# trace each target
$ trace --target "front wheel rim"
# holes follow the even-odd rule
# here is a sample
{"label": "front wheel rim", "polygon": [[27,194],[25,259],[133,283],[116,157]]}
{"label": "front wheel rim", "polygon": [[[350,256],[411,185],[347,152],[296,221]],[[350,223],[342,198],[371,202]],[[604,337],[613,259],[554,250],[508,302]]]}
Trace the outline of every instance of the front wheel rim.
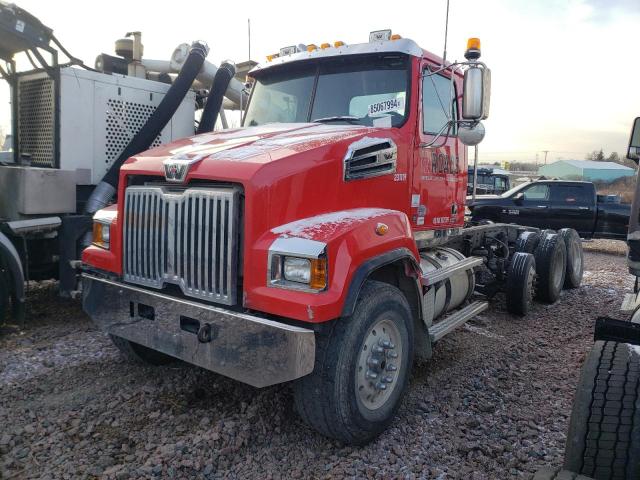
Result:
{"label": "front wheel rim", "polygon": [[357,362],[355,380],[356,393],[362,405],[369,410],[375,410],[381,407],[391,396],[398,386],[401,368],[403,368],[403,347],[399,329],[391,320],[383,318],[375,323],[368,331],[360,350]]}

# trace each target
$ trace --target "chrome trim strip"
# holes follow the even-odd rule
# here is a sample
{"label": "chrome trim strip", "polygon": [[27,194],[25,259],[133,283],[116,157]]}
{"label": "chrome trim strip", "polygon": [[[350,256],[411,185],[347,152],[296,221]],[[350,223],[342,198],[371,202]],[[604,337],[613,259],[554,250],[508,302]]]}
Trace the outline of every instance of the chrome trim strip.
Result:
{"label": "chrome trim strip", "polygon": [[307,258],[316,259],[326,250],[326,243],[304,238],[294,237],[280,237],[273,242],[269,249],[269,254],[281,254]]}
{"label": "chrome trim strip", "polygon": [[[177,298],[141,288],[83,273],[83,307],[96,324],[108,333],[156,350],[256,387],[263,387],[296,379],[313,371],[315,358],[315,338],[313,330],[294,326],[189,300]],[[188,330],[182,325],[186,318],[192,324],[203,326],[207,323],[212,331],[210,342],[201,343],[196,332]],[[153,309],[153,319],[145,318],[139,314],[139,304]]]}

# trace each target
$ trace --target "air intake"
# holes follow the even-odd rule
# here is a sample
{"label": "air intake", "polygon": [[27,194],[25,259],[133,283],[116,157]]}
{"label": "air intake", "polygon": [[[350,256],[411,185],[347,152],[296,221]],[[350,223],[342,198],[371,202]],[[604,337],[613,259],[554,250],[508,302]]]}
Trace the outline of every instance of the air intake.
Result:
{"label": "air intake", "polygon": [[350,145],[344,160],[344,180],[347,181],[394,173],[396,171],[397,153],[397,148],[395,143],[391,139],[385,138],[375,138],[365,137]]}

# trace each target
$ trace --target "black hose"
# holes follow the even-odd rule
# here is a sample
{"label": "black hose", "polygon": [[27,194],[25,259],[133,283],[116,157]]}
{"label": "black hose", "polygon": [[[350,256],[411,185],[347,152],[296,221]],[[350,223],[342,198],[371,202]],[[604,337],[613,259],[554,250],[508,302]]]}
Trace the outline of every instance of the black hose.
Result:
{"label": "black hose", "polygon": [[130,157],[148,149],[173,116],[187,93],[200,70],[208,53],[208,47],[204,43],[194,42],[191,46],[188,56],[174,82],[156,109],[136,135],[131,140],[119,156],[113,163],[98,186],[93,191],[86,204],[85,209],[87,213],[94,213],[108,204],[117,189],[120,167]]}
{"label": "black hose", "polygon": [[221,65],[215,74],[207,100],[206,104],[203,111],[196,134],[211,132],[214,128],[220,111],[222,106],[223,99],[229,85],[235,74],[235,65],[226,62]]}
{"label": "black hose", "polygon": [[54,43],[72,63],[77,65],[89,71],[97,72],[99,71],[88,66],[81,60],[76,57],[72,56],[55,36],[52,31],[50,37]]}

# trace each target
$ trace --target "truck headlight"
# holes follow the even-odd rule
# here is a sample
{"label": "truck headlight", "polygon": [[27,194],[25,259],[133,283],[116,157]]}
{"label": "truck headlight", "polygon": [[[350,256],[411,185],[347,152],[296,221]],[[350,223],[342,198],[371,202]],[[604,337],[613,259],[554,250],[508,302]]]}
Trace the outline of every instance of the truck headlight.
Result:
{"label": "truck headlight", "polygon": [[93,226],[93,234],[92,243],[95,245],[105,249],[110,249],[110,231],[111,223],[100,221],[94,221]]}
{"label": "truck headlight", "polygon": [[311,262],[309,259],[292,257],[285,257],[284,262],[284,278],[289,281],[291,281],[308,284],[310,282],[311,274]]}
{"label": "truck headlight", "polygon": [[268,284],[276,287],[313,292],[318,292],[326,289],[328,284],[326,247],[324,243],[311,240],[295,238],[279,238],[272,245],[269,251]]}

